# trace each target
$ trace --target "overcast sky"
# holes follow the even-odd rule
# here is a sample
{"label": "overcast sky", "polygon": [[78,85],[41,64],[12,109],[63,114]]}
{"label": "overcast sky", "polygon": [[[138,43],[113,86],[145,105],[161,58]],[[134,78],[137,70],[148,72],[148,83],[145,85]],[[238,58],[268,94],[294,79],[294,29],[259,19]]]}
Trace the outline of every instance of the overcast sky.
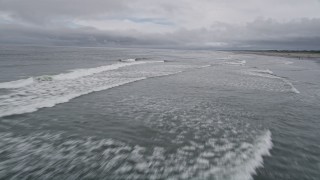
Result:
{"label": "overcast sky", "polygon": [[33,44],[56,45],[89,46],[147,47],[182,48],[244,49],[320,49],[320,0],[126,0],[4,0],[0,0],[0,44]]}

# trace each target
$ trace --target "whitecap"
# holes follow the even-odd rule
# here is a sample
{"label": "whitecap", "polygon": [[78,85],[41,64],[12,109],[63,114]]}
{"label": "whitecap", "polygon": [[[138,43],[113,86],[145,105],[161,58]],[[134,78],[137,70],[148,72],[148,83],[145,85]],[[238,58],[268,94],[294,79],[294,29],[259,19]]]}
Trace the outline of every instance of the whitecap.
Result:
{"label": "whitecap", "polygon": [[53,79],[55,80],[59,80],[74,79],[99,73],[106,71],[115,70],[124,67],[134,65],[143,64],[148,62],[144,61],[141,61],[137,62],[133,61],[126,61],[131,63],[118,63],[104,66],[96,67],[97,68],[80,69],[72,70],[72,71],[68,73],[64,73],[52,76]]}
{"label": "whitecap", "polygon": [[23,87],[31,84],[35,81],[34,80],[31,76],[30,78],[17,80],[16,81],[4,82],[0,83],[0,89],[11,89]]}
{"label": "whitecap", "polygon": [[[211,158],[215,156],[211,153],[203,152],[203,155],[193,157],[182,155],[177,152],[172,154],[162,147],[149,148],[137,145],[132,145],[113,139],[76,138],[66,139],[62,133],[53,134],[49,133],[37,133],[24,136],[17,136],[10,133],[0,133],[1,140],[0,147],[0,153],[5,151],[11,156],[3,157],[0,167],[4,172],[16,174],[16,177],[37,174],[39,178],[51,178],[55,177],[59,179],[84,179],[92,173],[102,176],[111,175],[116,179],[153,179],[227,179],[252,180],[252,175],[256,173],[256,169],[263,166],[263,156],[269,156],[272,143],[271,132],[267,131],[256,139],[250,146],[246,145],[234,151],[228,151],[222,157],[216,156],[218,164],[212,164]],[[77,177],[81,171],[83,177]],[[152,151],[151,155],[148,151]]]}
{"label": "whitecap", "polygon": [[[8,94],[0,96],[0,117],[18,114],[30,113],[36,111],[41,108],[52,107],[58,104],[67,102],[74,98],[87,94],[112,88],[151,77],[165,76],[182,72],[186,69],[193,68],[197,68],[198,66],[187,66],[169,64],[162,64],[164,61],[136,61],[138,62],[126,63],[118,63],[106,66],[102,66],[94,68],[75,70],[69,73],[65,73],[51,76],[46,75],[31,79],[32,83],[18,88]],[[138,68],[138,66],[125,71],[119,68],[135,65],[151,64],[152,63],[161,63],[163,66],[152,65],[148,66],[145,66],[149,68]]]}
{"label": "whitecap", "polygon": [[237,65],[242,66],[246,64],[246,60],[234,60],[230,61],[226,61],[225,64],[232,65]]}
{"label": "whitecap", "polygon": [[130,58],[128,59],[121,59],[118,61],[123,62],[135,62],[136,60],[137,59]]}
{"label": "whitecap", "polygon": [[12,89],[19,88],[30,85],[36,82],[48,81],[57,80],[61,80],[74,79],[99,73],[106,71],[115,70],[124,67],[134,65],[142,64],[146,63],[163,62],[165,61],[149,61],[151,62],[141,61],[137,62],[131,61],[126,62],[128,63],[119,63],[103,66],[96,67],[94,68],[80,69],[70,70],[70,72],[58,74],[56,75],[44,75],[35,77],[31,77],[26,79],[22,79],[14,81],[0,83],[0,89]]}
{"label": "whitecap", "polygon": [[276,79],[282,81],[286,85],[290,87],[290,90],[288,91],[298,94],[301,92],[297,89],[296,89],[294,85],[286,78],[275,75],[271,70],[267,69],[249,69],[244,71],[243,72],[243,73],[249,75],[254,76],[258,76],[264,78]]}

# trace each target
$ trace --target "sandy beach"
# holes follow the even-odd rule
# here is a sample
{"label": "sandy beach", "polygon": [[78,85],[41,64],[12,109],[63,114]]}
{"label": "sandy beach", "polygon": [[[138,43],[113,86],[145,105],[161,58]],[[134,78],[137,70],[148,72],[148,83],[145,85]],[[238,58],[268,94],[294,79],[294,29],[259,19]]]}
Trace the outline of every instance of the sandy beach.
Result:
{"label": "sandy beach", "polygon": [[261,55],[272,56],[287,57],[291,58],[306,59],[315,59],[320,58],[320,52],[318,51],[236,51],[236,53],[249,54],[254,54]]}

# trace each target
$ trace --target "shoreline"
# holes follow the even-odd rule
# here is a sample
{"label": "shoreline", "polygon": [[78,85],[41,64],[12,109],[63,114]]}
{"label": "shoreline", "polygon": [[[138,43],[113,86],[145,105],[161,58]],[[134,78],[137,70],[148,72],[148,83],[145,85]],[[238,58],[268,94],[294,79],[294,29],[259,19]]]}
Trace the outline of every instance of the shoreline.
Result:
{"label": "shoreline", "polygon": [[246,54],[252,54],[270,56],[274,56],[291,58],[304,59],[320,59],[320,51],[285,51],[268,50],[264,51],[231,51],[235,53]]}

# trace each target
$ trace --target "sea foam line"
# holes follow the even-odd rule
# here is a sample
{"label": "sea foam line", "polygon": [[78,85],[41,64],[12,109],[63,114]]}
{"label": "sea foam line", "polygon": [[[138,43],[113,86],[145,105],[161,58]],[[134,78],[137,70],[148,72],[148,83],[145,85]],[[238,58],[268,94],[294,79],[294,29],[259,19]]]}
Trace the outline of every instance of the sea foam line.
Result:
{"label": "sea foam line", "polygon": [[140,75],[137,77],[112,77],[117,72],[109,71],[118,69],[122,67],[141,64],[164,62],[162,61],[151,61],[149,62],[143,61],[138,62],[122,63],[118,63],[106,66],[101,66],[96,68],[82,69],[75,70],[71,72],[52,76],[40,76],[43,78],[29,78],[26,80],[20,80],[6,83],[2,83],[2,87],[9,88],[17,88],[8,94],[2,95],[0,97],[0,117],[18,114],[30,113],[36,111],[41,108],[52,107],[58,104],[67,102],[74,98],[93,92],[104,90],[139,80],[145,79],[144,75]]}
{"label": "sea foam line", "polygon": [[[0,105],[0,117],[8,116],[18,114],[22,114],[34,112],[42,108],[51,107],[52,107],[58,104],[65,103],[77,97],[94,92],[100,91],[104,90],[123,85],[129,83],[145,79],[147,78],[144,77],[140,78],[132,78],[124,80],[117,82],[113,82],[109,83],[106,85],[92,89],[86,89],[82,91],[65,94],[61,96],[50,96],[51,93],[47,94],[40,94],[40,97],[31,97],[22,99],[22,101],[16,101],[11,99],[16,99],[15,97],[10,99],[6,98],[4,100]],[[52,92],[57,94],[62,93],[67,93],[63,91],[52,91]],[[0,101],[3,97],[7,96],[0,96]]]}
{"label": "sea foam line", "polygon": [[[250,148],[247,152],[242,152],[243,154],[237,157],[236,155],[232,161],[236,162],[236,166],[220,166],[216,167],[216,166],[211,167],[208,171],[201,173],[201,179],[227,179],[248,180],[252,180],[255,173],[256,175],[256,169],[263,166],[263,156],[271,156],[270,151],[273,146],[272,140],[271,133],[268,129],[265,133],[258,137],[253,144],[248,144]],[[250,156],[250,159],[243,161],[241,161],[243,155],[246,156]],[[223,161],[222,164],[226,164]]]}
{"label": "sea foam line", "polygon": [[9,89],[20,88],[31,84],[34,83],[34,80],[31,76],[30,78],[17,80],[13,81],[0,83],[0,89]]}
{"label": "sea foam line", "polygon": [[253,179],[252,175],[256,174],[256,169],[260,167],[263,167],[263,156],[271,156],[270,151],[272,148],[273,147],[272,138],[271,132],[268,130],[265,134],[261,136],[257,139],[255,144],[254,146],[255,150],[253,153],[253,158],[252,158],[238,169],[238,173],[236,174],[235,179],[251,180]]}
{"label": "sea foam line", "polygon": [[[154,68],[143,67],[142,72],[135,69],[124,71],[105,71],[105,67],[103,72],[99,70],[90,75],[83,76],[73,79],[67,78],[59,80],[51,80],[34,83],[29,86],[25,86],[16,89],[8,94],[0,96],[0,117],[8,116],[16,114],[21,114],[34,112],[41,108],[52,107],[58,104],[67,102],[74,98],[94,92],[108,89],[129,83],[153,77],[165,76],[182,72],[190,67],[177,67],[173,66],[174,68],[170,70],[170,66],[166,65],[157,67],[157,72]],[[143,62],[145,63],[164,62],[162,61],[153,61],[151,62]],[[144,64],[140,62],[139,64]]]}
{"label": "sea foam line", "polygon": [[[52,78],[55,80],[59,80],[74,79],[85,76],[91,75],[105,71],[115,70],[123,67],[135,65],[149,63],[146,61],[128,61],[124,63],[118,63],[110,65],[102,66],[94,68],[84,69],[80,69],[72,70],[72,71],[68,73],[64,73],[56,75],[55,74]],[[151,61],[154,62],[164,62],[162,61]]]}
{"label": "sea foam line", "polygon": [[254,70],[247,71],[244,73],[251,75],[267,78],[269,78],[278,79],[282,81],[291,87],[291,92],[298,94],[300,94],[300,91],[294,87],[294,85],[287,79],[283,77],[280,77],[274,74],[271,70],[268,69],[264,70],[260,69],[256,69]]}
{"label": "sea foam line", "polygon": [[237,65],[242,66],[246,64],[246,60],[238,60],[234,61],[226,61],[225,64],[233,65]]}
{"label": "sea foam line", "polygon": [[115,70],[123,67],[141,64],[150,63],[165,62],[163,61],[137,61],[131,62],[133,61],[129,61],[125,62],[119,63],[109,65],[92,68],[70,70],[70,72],[58,74],[56,75],[46,75],[35,77],[31,77],[26,79],[22,79],[13,81],[0,83],[0,89],[14,89],[19,88],[30,85],[34,83],[44,81],[61,80],[74,79],[99,73],[106,71]]}

